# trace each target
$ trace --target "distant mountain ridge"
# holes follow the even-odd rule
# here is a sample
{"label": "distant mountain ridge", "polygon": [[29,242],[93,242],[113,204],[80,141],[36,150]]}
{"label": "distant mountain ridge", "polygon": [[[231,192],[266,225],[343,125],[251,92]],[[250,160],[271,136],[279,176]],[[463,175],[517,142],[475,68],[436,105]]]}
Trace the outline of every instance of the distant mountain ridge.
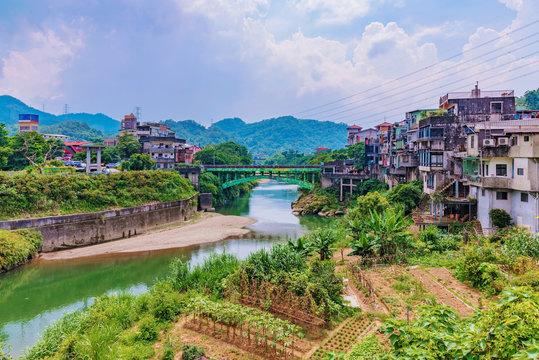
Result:
{"label": "distant mountain ridge", "polygon": [[[167,124],[176,132],[178,137],[185,139],[192,144],[203,146],[228,141],[232,141],[245,146],[254,154],[265,154],[269,155],[291,149],[297,150],[304,153],[313,153],[317,147],[325,147],[334,149],[343,148],[346,144],[346,124],[306,119],[300,119],[290,116],[284,116],[246,124],[241,118],[226,118],[215,123],[207,128],[193,120],[176,121],[171,119],[160,122]],[[110,134],[116,134],[120,127],[120,122],[104,114],[91,114],[85,113],[61,115],[55,115],[38,110],[27,105],[13,97],[6,95],[0,97],[0,123],[5,123],[11,131],[15,133],[19,113],[27,113],[38,114],[40,119],[41,132],[60,133],[79,140],[89,140]]]}
{"label": "distant mountain ridge", "polygon": [[56,115],[41,111],[27,105],[21,101],[9,95],[0,95],[0,122],[10,126],[17,125],[18,121],[18,115],[26,113],[35,114],[39,115],[40,125],[53,125],[67,121],[74,121],[83,122],[87,124],[92,128],[96,129],[105,133],[114,133],[118,131],[120,127],[120,122],[102,113],[95,114],[83,113],[72,113],[65,115]]}

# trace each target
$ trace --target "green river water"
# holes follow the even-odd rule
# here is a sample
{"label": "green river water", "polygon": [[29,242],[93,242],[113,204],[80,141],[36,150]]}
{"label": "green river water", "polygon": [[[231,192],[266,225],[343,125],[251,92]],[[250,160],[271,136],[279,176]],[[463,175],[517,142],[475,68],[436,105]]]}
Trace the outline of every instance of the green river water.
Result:
{"label": "green river water", "polygon": [[297,186],[283,183],[271,182],[258,185],[251,193],[235,199],[220,209],[219,213],[252,217],[259,221],[250,226],[251,233],[243,237],[171,251],[78,260],[51,262],[34,261],[9,273],[0,275],[0,341],[10,345],[11,355],[16,357],[21,355],[26,347],[31,346],[47,326],[66,312],[76,310],[92,303],[93,298],[102,294],[123,291],[138,293],[146,291],[156,280],[166,276],[170,261],[176,257],[181,257],[194,263],[199,263],[213,251],[218,252],[226,251],[244,259],[249,253],[259,249],[271,247],[274,242],[284,241],[288,237],[295,238],[316,227],[327,223],[328,219],[316,217],[297,217],[291,214],[291,203],[299,196]]}

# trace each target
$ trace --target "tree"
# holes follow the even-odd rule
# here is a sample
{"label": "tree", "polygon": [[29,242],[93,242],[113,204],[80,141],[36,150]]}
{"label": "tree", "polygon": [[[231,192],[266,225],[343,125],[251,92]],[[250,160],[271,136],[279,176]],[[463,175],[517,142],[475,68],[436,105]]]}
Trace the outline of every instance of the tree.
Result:
{"label": "tree", "polygon": [[5,125],[2,123],[0,123],[0,168],[5,168],[8,162],[8,159],[12,152],[9,146],[9,139],[7,135],[8,133],[6,129],[5,131]]}
{"label": "tree", "polygon": [[101,159],[104,164],[113,163],[120,161],[122,159],[121,158],[118,151],[116,147],[110,147],[103,149]]}
{"label": "tree", "polygon": [[119,156],[123,159],[130,158],[133,154],[137,154],[141,152],[141,146],[140,142],[136,139],[134,135],[129,133],[124,133],[117,138],[118,142],[116,146]]}
{"label": "tree", "polygon": [[535,90],[526,91],[524,97],[524,101],[526,105],[529,109],[535,110],[539,109],[539,89]]}
{"label": "tree", "polygon": [[492,221],[492,225],[497,228],[505,228],[509,227],[512,223],[512,219],[509,213],[502,209],[492,209],[489,211],[489,215]]}
{"label": "tree", "polygon": [[202,164],[229,165],[249,165],[253,162],[252,156],[248,151],[246,147],[237,144],[231,141],[218,144],[209,145],[195,154],[194,160],[198,161]]}
{"label": "tree", "polygon": [[47,161],[63,154],[61,150],[66,146],[59,140],[53,139],[45,140],[42,135],[34,131],[20,134],[18,134],[11,138],[10,146],[12,151],[9,161],[10,167],[14,169],[21,169],[29,165],[31,165],[38,169],[41,174]]}
{"label": "tree", "polygon": [[149,154],[133,154],[128,161],[122,164],[122,170],[126,169],[127,170],[137,171],[146,170],[151,170],[155,168],[155,162],[151,158]]}
{"label": "tree", "polygon": [[400,204],[402,205],[406,214],[410,214],[414,208],[415,208],[419,205],[422,195],[422,182],[412,182],[407,184],[400,184],[396,186],[393,190],[388,193],[387,199],[390,203],[395,205]]}

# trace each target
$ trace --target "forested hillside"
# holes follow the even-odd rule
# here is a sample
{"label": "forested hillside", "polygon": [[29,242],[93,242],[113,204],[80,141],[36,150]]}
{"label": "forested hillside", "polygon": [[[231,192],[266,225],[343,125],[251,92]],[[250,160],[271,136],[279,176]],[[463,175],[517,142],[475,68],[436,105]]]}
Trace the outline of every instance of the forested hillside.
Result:
{"label": "forested hillside", "polygon": [[39,130],[43,133],[56,134],[61,134],[69,136],[71,140],[75,140],[82,141],[86,140],[89,141],[100,141],[104,138],[105,134],[101,131],[90,127],[87,123],[83,122],[69,120],[58,124],[41,126]]}

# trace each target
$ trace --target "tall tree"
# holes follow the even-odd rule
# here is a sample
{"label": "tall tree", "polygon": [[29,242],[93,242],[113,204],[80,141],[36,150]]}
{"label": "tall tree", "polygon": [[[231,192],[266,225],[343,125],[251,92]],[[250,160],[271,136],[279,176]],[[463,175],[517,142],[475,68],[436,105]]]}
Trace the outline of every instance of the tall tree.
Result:
{"label": "tall tree", "polygon": [[116,146],[119,156],[123,159],[130,158],[133,154],[141,153],[141,143],[137,140],[133,134],[128,133],[124,133],[117,138],[118,142]]}
{"label": "tall tree", "polygon": [[62,150],[65,146],[61,141],[54,139],[45,140],[42,135],[34,131],[15,135],[11,140],[10,145],[12,152],[9,160],[10,166],[14,169],[21,169],[29,165],[36,167],[41,174],[47,161],[62,155]]}

